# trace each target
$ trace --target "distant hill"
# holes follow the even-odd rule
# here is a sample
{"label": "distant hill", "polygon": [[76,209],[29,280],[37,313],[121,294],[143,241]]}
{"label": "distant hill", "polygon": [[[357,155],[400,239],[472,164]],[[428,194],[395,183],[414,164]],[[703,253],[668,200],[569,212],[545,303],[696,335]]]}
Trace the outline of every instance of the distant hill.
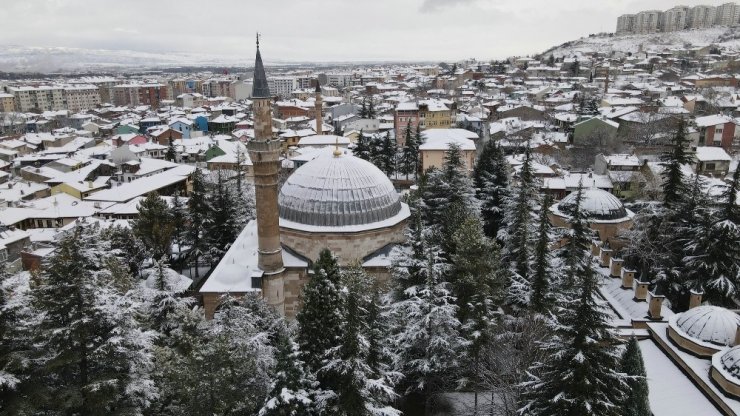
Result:
{"label": "distant hill", "polygon": [[549,49],[540,55],[546,57],[552,54],[556,57],[572,55],[577,52],[588,53],[598,52],[608,56],[614,52],[635,53],[639,51],[641,46],[643,50],[661,50],[672,48],[704,46],[714,44],[732,51],[740,51],[740,28],[734,27],[715,27],[711,28],[651,34],[632,34],[626,35],[604,34],[594,35],[567,42]]}

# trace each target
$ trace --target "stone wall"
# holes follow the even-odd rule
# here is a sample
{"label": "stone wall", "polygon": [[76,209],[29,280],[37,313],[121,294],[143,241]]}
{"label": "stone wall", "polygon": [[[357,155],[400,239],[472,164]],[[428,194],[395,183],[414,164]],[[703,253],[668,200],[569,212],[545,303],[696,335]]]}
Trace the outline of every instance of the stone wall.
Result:
{"label": "stone wall", "polygon": [[399,243],[405,241],[404,230],[407,221],[404,220],[394,226],[361,232],[345,233],[312,233],[281,227],[281,235],[282,243],[309,260],[316,260],[319,256],[320,251],[325,248],[329,249],[340,258],[340,264],[348,264],[360,260],[391,243]]}

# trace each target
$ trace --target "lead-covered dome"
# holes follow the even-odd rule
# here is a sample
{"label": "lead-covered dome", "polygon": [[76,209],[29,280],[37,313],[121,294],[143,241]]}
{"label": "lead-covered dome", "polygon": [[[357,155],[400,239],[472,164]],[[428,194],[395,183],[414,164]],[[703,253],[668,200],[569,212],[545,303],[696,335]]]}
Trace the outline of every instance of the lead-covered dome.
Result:
{"label": "lead-covered dome", "polygon": [[733,345],[740,318],[737,314],[727,309],[715,306],[707,305],[693,308],[676,316],[675,319],[675,326],[682,332],[692,338],[705,342],[712,343],[723,346],[728,346]]}
{"label": "lead-covered dome", "polygon": [[731,375],[736,379],[740,379],[740,346],[736,346],[723,352],[720,352],[719,363],[724,371],[729,373]]}
{"label": "lead-covered dome", "polygon": [[292,222],[311,226],[336,227],[361,225],[380,222],[393,218],[401,212],[402,204],[399,196],[390,180],[384,173],[371,163],[351,155],[344,154],[338,155],[326,154],[316,158],[297,169],[286,181],[279,193],[279,214],[281,218]]}
{"label": "lead-covered dome", "polygon": [[[581,202],[580,206],[583,213],[587,215],[589,219],[600,220],[617,220],[629,217],[631,214],[617,197],[610,193],[597,188],[583,188],[582,193]],[[577,190],[563,198],[557,205],[557,210],[564,214],[569,215],[574,211],[577,195]]]}

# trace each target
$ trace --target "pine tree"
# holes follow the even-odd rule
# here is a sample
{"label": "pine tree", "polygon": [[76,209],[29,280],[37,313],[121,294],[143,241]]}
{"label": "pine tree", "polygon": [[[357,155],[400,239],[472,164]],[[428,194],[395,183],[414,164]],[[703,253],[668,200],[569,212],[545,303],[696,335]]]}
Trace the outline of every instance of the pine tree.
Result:
{"label": "pine tree", "polygon": [[159,196],[156,192],[151,192],[140,202],[138,207],[139,215],[137,219],[132,222],[132,229],[134,233],[143,243],[153,258],[160,258],[170,253],[174,226],[171,213],[166,201]]}
{"label": "pine tree", "polygon": [[[458,381],[458,370],[461,364],[461,352],[467,347],[467,343],[460,335],[461,324],[457,318],[456,300],[450,291],[448,283],[441,281],[441,277],[447,267],[439,255],[439,249],[424,244],[423,259],[413,259],[412,263],[424,262],[424,268],[417,271],[424,279],[424,283],[406,288],[402,294],[402,298],[391,305],[390,313],[394,320],[394,333],[393,344],[397,349],[396,370],[405,375],[405,395],[418,394],[423,397],[427,414],[431,414],[430,410],[437,394],[450,388]],[[403,265],[407,261],[402,261],[394,273],[403,275],[408,273]]]}
{"label": "pine tree", "polygon": [[555,66],[555,62],[554,55],[552,54],[548,57],[547,64],[549,67],[553,67]]}
{"label": "pine tree", "polygon": [[367,161],[371,161],[370,152],[370,144],[368,138],[364,135],[362,130],[360,130],[356,146],[353,152],[355,156],[359,158]]}
{"label": "pine tree", "polygon": [[542,342],[540,347],[545,358],[544,362],[535,363],[530,370],[530,380],[522,385],[525,390],[524,406],[519,413],[538,416],[553,415],[620,415],[624,388],[624,378],[618,371],[618,341],[610,324],[610,316],[606,307],[598,302],[598,281],[591,267],[590,254],[587,249],[581,249],[578,255],[578,266],[568,265],[568,273],[572,275],[576,283],[564,289],[555,309],[555,315],[548,323],[551,333],[550,338]]}
{"label": "pine tree", "polygon": [[382,142],[382,146],[380,156],[381,163],[379,167],[389,176],[395,173],[396,167],[396,147],[391,137],[389,130]]}
{"label": "pine tree", "polygon": [[194,299],[179,296],[169,276],[173,271],[169,269],[165,258],[154,262],[153,268],[155,287],[149,290],[146,295],[146,304],[143,318],[148,328],[154,331],[158,336],[157,345],[171,346],[175,344],[172,334],[182,328],[183,317],[192,309]]}
{"label": "pine tree", "polygon": [[117,225],[102,231],[101,236],[107,241],[110,246],[110,254],[121,260],[123,264],[127,265],[129,273],[133,276],[139,276],[142,263],[147,259],[147,254],[143,243],[133,232],[130,228]]}
{"label": "pine tree", "polygon": [[23,392],[27,378],[27,370],[24,364],[32,348],[31,340],[27,328],[34,318],[28,307],[28,294],[20,280],[19,276],[10,277],[3,266],[0,270],[0,414],[23,414],[17,406],[22,403]]}
{"label": "pine tree", "polygon": [[216,258],[220,258],[235,240],[240,230],[235,211],[236,205],[234,198],[224,180],[222,171],[218,171],[217,180],[209,199],[212,210],[207,223],[207,233],[212,255]]}
{"label": "pine tree", "polygon": [[167,151],[165,155],[165,160],[173,162],[177,161],[176,160],[177,155],[173,140],[171,136],[170,136],[168,140],[168,147]]}
{"label": "pine tree", "polygon": [[339,344],[331,352],[332,359],[327,361],[319,372],[336,375],[336,396],[329,408],[323,409],[329,414],[365,416],[376,415],[391,416],[400,414],[395,408],[385,405],[397,396],[385,374],[377,374],[368,362],[370,352],[368,339],[369,331],[369,308],[373,301],[370,278],[360,267],[355,266],[343,271],[342,276],[345,310],[344,323]]}
{"label": "pine tree", "polygon": [[688,152],[688,138],[687,140],[684,121],[680,118],[676,134],[672,139],[671,151],[662,156],[664,167],[662,174],[663,180],[663,185],[664,203],[668,208],[672,208],[682,201],[686,195],[686,189],[685,180],[682,169],[682,165],[691,163],[693,158]]}
{"label": "pine tree", "polygon": [[177,261],[179,261],[183,243],[186,237],[187,230],[186,226],[188,221],[187,215],[188,217],[187,207],[185,203],[177,192],[172,199],[171,215],[172,231],[172,239],[177,248]]}
{"label": "pine tree", "polygon": [[625,350],[621,358],[621,372],[627,376],[626,383],[625,399],[622,404],[622,410],[620,414],[623,416],[649,416],[652,414],[650,408],[648,394],[648,384],[642,356],[636,337],[632,336],[628,342]]}
{"label": "pine tree", "polygon": [[504,227],[505,221],[504,208],[509,195],[509,188],[508,168],[503,151],[493,140],[489,140],[484,146],[474,170],[474,183],[476,190],[476,196],[481,204],[481,215],[483,222],[484,232],[487,237],[494,239],[498,238],[498,232]]}
{"label": "pine tree", "polygon": [[305,369],[305,364],[302,360],[298,346],[293,339],[286,325],[281,325],[276,335],[276,364],[270,393],[259,412],[259,416],[310,416],[318,413],[316,400],[317,396],[317,383],[313,375]]}
{"label": "pine tree", "polygon": [[310,371],[318,376],[321,388],[325,390],[336,391],[337,383],[335,375],[329,373],[317,374],[324,362],[336,358],[332,349],[340,343],[342,332],[345,306],[342,297],[340,270],[336,258],[327,248],[320,252],[319,257],[314,265],[314,272],[309,282],[303,287],[303,305],[297,316],[299,327],[297,339],[304,359]]}
{"label": "pine tree", "polygon": [[60,242],[55,253],[44,268],[37,285],[32,291],[32,306],[40,318],[34,329],[37,354],[32,372],[33,390],[27,394],[39,412],[57,412],[61,414],[98,414],[101,409],[114,409],[122,413],[140,413],[158,393],[149,379],[151,338],[139,329],[134,319],[138,307],[129,296],[123,296],[111,285],[109,273],[102,268],[104,255],[98,246],[99,236],[93,230],[79,226]]}
{"label": "pine tree", "polygon": [[363,98],[360,113],[360,117],[361,119],[365,119],[368,118],[368,112],[366,104],[366,100],[367,99]]}
{"label": "pine tree", "polygon": [[561,254],[564,258],[565,269],[564,278],[564,286],[566,290],[578,283],[578,277],[586,273],[590,266],[590,258],[583,253],[589,251],[590,237],[587,221],[587,217],[581,207],[583,190],[582,182],[579,182],[576,197],[569,213],[569,220],[570,229],[568,233],[568,240]]}
{"label": "pine tree", "polygon": [[575,77],[576,77],[579,75],[580,71],[580,64],[577,57],[575,57],[571,67],[571,75]]}
{"label": "pine tree", "polygon": [[512,285],[512,301],[525,304],[529,301],[521,298],[515,292],[529,293],[530,276],[531,246],[535,234],[534,217],[536,210],[536,189],[534,175],[532,171],[531,153],[528,145],[525,149],[524,160],[519,173],[519,182],[515,192],[508,200],[506,221],[508,226],[499,237],[505,242],[504,258],[509,262],[514,273]]}
{"label": "pine tree", "polygon": [[207,249],[206,238],[208,219],[212,210],[207,198],[206,186],[202,171],[197,167],[193,174],[192,181],[192,190],[188,202],[188,212],[190,221],[190,225],[187,239],[190,246],[190,257],[194,260],[195,266],[195,278],[200,277],[199,265],[199,261]]}
{"label": "pine tree", "polygon": [[409,124],[406,129],[405,138],[405,145],[402,150],[400,169],[401,173],[405,174],[408,180],[410,173],[416,173],[416,160],[418,156],[416,154],[417,151],[414,137],[411,133],[411,124]]}
{"label": "pine tree", "polygon": [[372,97],[370,97],[369,100],[369,104],[367,110],[367,116],[366,118],[372,119],[376,117],[376,113],[374,107],[374,102]]}
{"label": "pine tree", "polygon": [[740,166],[737,166],[729,185],[723,193],[721,198],[724,202],[723,212],[722,214],[723,218],[740,225],[740,208],[737,203],[738,199],[738,195],[740,192]]}
{"label": "pine tree", "polygon": [[552,294],[554,280],[554,271],[551,264],[552,260],[550,250],[551,240],[550,231],[551,227],[548,215],[548,209],[551,203],[551,198],[547,195],[543,198],[542,207],[539,217],[537,238],[534,250],[533,263],[533,270],[529,308],[534,312],[544,314],[548,311],[554,300]]}

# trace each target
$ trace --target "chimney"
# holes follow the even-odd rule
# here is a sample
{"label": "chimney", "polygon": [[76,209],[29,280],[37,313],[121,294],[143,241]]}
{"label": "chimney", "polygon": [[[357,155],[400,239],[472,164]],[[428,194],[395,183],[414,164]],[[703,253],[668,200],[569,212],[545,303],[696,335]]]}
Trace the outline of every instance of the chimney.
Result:
{"label": "chimney", "polygon": [[646,301],[648,296],[649,285],[649,281],[643,281],[642,276],[638,276],[636,280],[635,280],[633,284],[634,290],[634,300],[639,301]]}
{"label": "chimney", "polygon": [[702,302],[702,298],[704,293],[701,289],[691,289],[690,292],[689,305],[689,309],[695,308],[696,307],[701,306]]}
{"label": "chimney", "polygon": [[591,254],[594,256],[599,256],[600,254],[600,250],[601,244],[600,240],[596,239],[593,239],[591,243]]}
{"label": "chimney", "polygon": [[626,268],[622,268],[621,271],[622,288],[626,289],[630,289],[633,287],[634,279],[636,272],[637,271],[632,269]]}
{"label": "chimney", "polygon": [[622,267],[624,260],[614,257],[612,257],[609,262],[610,274],[611,277],[620,278],[621,276]]}
{"label": "chimney", "polygon": [[603,267],[609,267],[610,265],[610,261],[612,256],[613,250],[611,249],[607,239],[604,243],[600,249],[600,265]]}
{"label": "chimney", "polygon": [[663,318],[661,312],[663,302],[665,298],[659,285],[656,285],[656,287],[653,291],[649,292],[648,309],[648,315],[651,320],[660,320]]}

